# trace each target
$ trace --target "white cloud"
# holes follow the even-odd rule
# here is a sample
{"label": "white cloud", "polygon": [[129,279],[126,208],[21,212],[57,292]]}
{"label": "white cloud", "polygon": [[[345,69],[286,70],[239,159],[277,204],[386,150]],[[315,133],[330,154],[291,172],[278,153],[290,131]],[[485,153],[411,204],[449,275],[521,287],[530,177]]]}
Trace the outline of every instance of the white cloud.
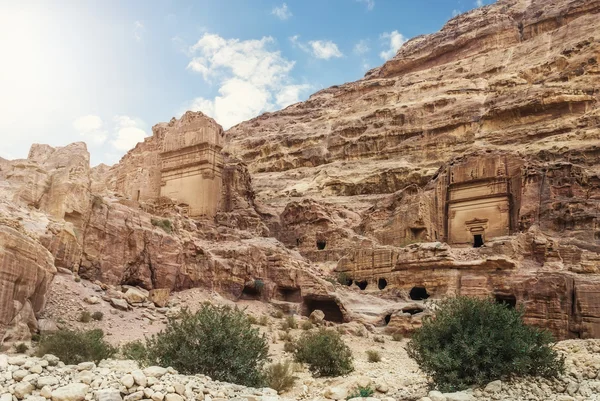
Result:
{"label": "white cloud", "polygon": [[133,148],[138,142],[142,142],[147,135],[145,131],[142,128],[143,123],[139,120],[134,119],[128,116],[114,116],[115,130],[114,138],[111,142],[116,149],[122,151],[127,151]]}
{"label": "white cloud", "polygon": [[389,42],[389,49],[380,53],[380,57],[384,60],[387,60],[391,58],[396,54],[398,50],[407,40],[402,34],[395,30],[390,33],[383,33],[380,38],[388,42]]}
{"label": "white cloud", "polygon": [[284,3],[279,7],[274,7],[272,10],[271,14],[276,16],[277,17],[282,20],[286,20],[290,18],[293,14],[292,13],[289,9],[286,3]]}
{"label": "white cloud", "polygon": [[368,41],[366,40],[361,40],[354,46],[353,51],[355,54],[360,55],[367,53],[370,49],[368,45]]}
{"label": "white cloud", "polygon": [[326,41],[318,40],[316,41],[309,41],[308,43],[311,48],[312,52],[311,52],[314,57],[327,60],[331,58],[338,58],[343,56],[342,52],[340,51],[338,47],[335,43],[331,41]]}
{"label": "white cloud", "polygon": [[369,11],[373,10],[373,9],[375,5],[375,1],[373,0],[355,0],[358,2],[365,3]]}
{"label": "white cloud", "polygon": [[483,4],[483,0],[476,0],[475,4],[477,7],[481,7],[485,4]]}
{"label": "white cloud", "polygon": [[135,21],[134,24],[134,37],[136,41],[140,42],[142,39],[145,28],[143,24],[139,21]]}
{"label": "white cloud", "polygon": [[452,16],[455,17],[461,14],[461,11],[457,9],[454,9],[452,12]]}
{"label": "white cloud", "polygon": [[204,34],[196,44],[190,47],[190,53],[194,55],[186,68],[202,75],[205,81],[219,83],[218,95],[213,99],[198,97],[194,99],[187,105],[186,110],[200,111],[212,117],[226,129],[238,123],[254,117],[263,112],[285,107],[300,100],[301,93],[309,89],[309,85],[295,85],[289,75],[295,63],[282,57],[279,51],[268,49],[275,41],[270,37],[254,40],[225,39],[215,34]]}
{"label": "white cloud", "polygon": [[99,145],[105,142],[107,138],[108,134],[103,128],[103,123],[101,118],[97,116],[93,115],[88,115],[77,118],[72,124],[73,128],[82,136],[87,140],[91,141],[94,145]]}

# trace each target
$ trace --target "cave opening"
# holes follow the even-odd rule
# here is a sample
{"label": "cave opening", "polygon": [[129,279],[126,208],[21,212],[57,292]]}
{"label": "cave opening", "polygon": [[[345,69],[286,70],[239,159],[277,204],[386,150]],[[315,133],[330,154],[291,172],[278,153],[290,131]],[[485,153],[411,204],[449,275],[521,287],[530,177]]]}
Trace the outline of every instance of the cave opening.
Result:
{"label": "cave opening", "polygon": [[302,302],[301,290],[298,288],[282,287],[278,287],[278,294],[277,298],[282,301],[296,303]]}
{"label": "cave opening", "polygon": [[378,286],[379,290],[382,290],[386,288],[387,284],[387,280],[384,278],[379,278],[378,282]]}
{"label": "cave opening", "polygon": [[245,300],[259,300],[261,297],[261,292],[254,286],[245,285],[243,289],[241,294],[240,299]]}
{"label": "cave opening", "polygon": [[369,283],[365,280],[358,282],[357,280],[356,284],[360,289],[361,290],[365,290],[368,284]]}
{"label": "cave opening", "polygon": [[318,240],[316,241],[317,249],[320,250],[324,250],[327,244],[325,240]]}
{"label": "cave opening", "polygon": [[424,309],[416,306],[410,306],[402,309],[402,312],[405,313],[409,313],[410,315],[414,315],[420,313],[424,311]]}
{"label": "cave opening", "polygon": [[384,321],[386,326],[390,323],[391,318],[391,314],[389,314],[384,317]]}
{"label": "cave opening", "polygon": [[517,301],[515,296],[511,294],[495,294],[495,299],[496,303],[507,305],[509,308],[513,309],[516,307]]}
{"label": "cave opening", "polygon": [[305,308],[304,307],[305,316],[309,316],[315,310],[321,310],[324,314],[324,319],[331,322],[340,323],[344,323],[344,317],[342,312],[338,304],[334,300],[328,299],[320,299],[304,298]]}
{"label": "cave opening", "polygon": [[410,227],[410,231],[411,239],[418,240],[423,240],[427,237],[427,232],[426,228],[420,227]]}
{"label": "cave opening", "polygon": [[409,295],[411,300],[425,300],[429,298],[430,296],[427,292],[426,288],[425,287],[415,286],[410,290]]}
{"label": "cave opening", "polygon": [[476,248],[482,247],[484,243],[483,238],[484,237],[480,234],[475,234],[473,237],[473,247]]}

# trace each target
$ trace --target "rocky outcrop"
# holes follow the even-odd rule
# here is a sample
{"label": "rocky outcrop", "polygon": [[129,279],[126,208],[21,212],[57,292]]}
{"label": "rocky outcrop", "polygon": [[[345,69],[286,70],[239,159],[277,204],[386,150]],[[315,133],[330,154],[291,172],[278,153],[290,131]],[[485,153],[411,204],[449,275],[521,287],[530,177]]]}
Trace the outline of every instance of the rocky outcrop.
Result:
{"label": "rocky outcrop", "polygon": [[28,337],[31,330],[37,329],[36,315],[40,313],[46,304],[46,294],[56,270],[53,263],[53,257],[40,243],[29,237],[20,225],[13,221],[0,217],[0,305],[0,344],[9,344],[13,341]]}

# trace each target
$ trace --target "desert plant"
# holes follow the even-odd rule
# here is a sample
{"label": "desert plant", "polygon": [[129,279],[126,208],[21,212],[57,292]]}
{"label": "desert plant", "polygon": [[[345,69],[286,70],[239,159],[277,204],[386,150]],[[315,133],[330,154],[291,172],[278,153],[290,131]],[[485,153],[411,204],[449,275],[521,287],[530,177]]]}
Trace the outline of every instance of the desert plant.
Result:
{"label": "desert plant", "polygon": [[346,399],[349,400],[355,398],[365,398],[369,397],[374,394],[374,390],[369,386],[364,386],[357,385],[349,394]]}
{"label": "desert plant", "polygon": [[151,220],[151,224],[155,226],[160,228],[167,233],[171,234],[173,231],[173,226],[171,220],[167,219],[162,219],[152,218]]}
{"label": "desert plant", "polygon": [[345,272],[339,272],[337,275],[336,279],[337,283],[341,284],[342,285],[349,285],[352,281],[351,277]]}
{"label": "desert plant", "polygon": [[79,322],[86,323],[90,322],[92,320],[92,316],[90,312],[88,311],[82,311],[79,316],[78,319]]}
{"label": "desert plant", "polygon": [[292,362],[288,360],[284,362],[279,362],[268,366],[266,370],[266,378],[268,386],[280,393],[290,389],[294,385],[296,378],[294,375],[294,367]]}
{"label": "desert plant", "polygon": [[46,354],[53,354],[66,364],[76,364],[88,361],[99,362],[100,360],[112,357],[117,351],[117,349],[104,340],[104,335],[103,331],[98,329],[87,331],[80,331],[62,330],[42,336],[37,351],[37,356],[42,356]]}
{"label": "desert plant", "polygon": [[283,318],[285,316],[282,310],[277,310],[271,313],[272,318],[273,317],[279,319]]}
{"label": "desert plant", "polygon": [[17,353],[21,353],[21,354],[26,352],[30,349],[29,348],[26,343],[18,343],[20,344],[15,344],[15,346],[14,346]]}
{"label": "desert plant", "polygon": [[381,336],[376,336],[372,339],[376,342],[379,343],[385,343],[385,339]]}
{"label": "desert plant", "polygon": [[294,353],[296,349],[296,345],[295,344],[293,341],[285,341],[284,344],[284,351],[290,353]]}
{"label": "desert plant", "polygon": [[262,314],[258,321],[258,324],[262,326],[268,326],[269,324],[269,320],[267,316]]}
{"label": "desert plant", "polygon": [[311,321],[309,320],[307,320],[302,322],[301,327],[304,330],[309,330],[313,328],[313,325]]}
{"label": "desert plant", "polygon": [[146,340],[148,363],[163,366],[170,366],[185,374],[205,374],[216,380],[251,386],[258,386],[264,383],[263,366],[267,360],[268,346],[265,336],[260,334],[257,328],[253,328],[245,313],[239,310],[224,306],[215,306],[206,303],[195,314],[184,309],[178,319],[170,318],[164,331]]}
{"label": "desert plant", "polygon": [[147,351],[145,344],[141,340],[137,340],[124,344],[121,348],[121,353],[124,358],[134,360],[138,362],[142,366],[146,366],[148,358]]}
{"label": "desert plant", "polygon": [[404,335],[403,334],[399,332],[396,332],[392,334],[392,340],[395,341],[402,341],[404,339]]}
{"label": "desert plant", "polygon": [[282,330],[296,329],[297,327],[297,323],[295,317],[292,315],[288,316],[287,316],[284,322],[282,322],[281,327]]}
{"label": "desert plant", "polygon": [[438,302],[435,318],[423,318],[423,326],[414,333],[407,347],[408,353],[418,364],[423,371],[432,378],[436,386],[442,391],[455,391],[464,389],[472,385],[482,385],[491,381],[508,377],[526,375],[552,377],[564,371],[564,360],[552,347],[553,337],[549,332],[525,325],[523,321],[523,308],[515,309],[490,299],[480,299],[465,297],[457,297]]}
{"label": "desert plant", "polygon": [[288,331],[283,331],[279,333],[279,339],[283,341],[293,341],[294,339],[290,332]]}
{"label": "desert plant", "polygon": [[296,345],[295,357],[297,362],[306,363],[310,371],[316,376],[339,376],[353,371],[352,358],[352,354],[349,348],[344,342],[338,332],[323,328],[314,332],[305,332],[297,342]]}
{"label": "desert plant", "polygon": [[376,350],[367,350],[366,352],[368,359],[369,362],[372,363],[376,363],[381,361],[381,357],[380,353]]}
{"label": "desert plant", "polygon": [[251,324],[255,325],[258,324],[258,321],[255,316],[249,314],[248,313],[247,318]]}
{"label": "desert plant", "polygon": [[97,311],[93,313],[92,312],[91,318],[96,321],[101,321],[103,318],[103,313],[101,311]]}
{"label": "desert plant", "polygon": [[33,333],[31,336],[31,340],[32,342],[36,342],[36,343],[40,341],[41,337],[42,336],[38,333]]}

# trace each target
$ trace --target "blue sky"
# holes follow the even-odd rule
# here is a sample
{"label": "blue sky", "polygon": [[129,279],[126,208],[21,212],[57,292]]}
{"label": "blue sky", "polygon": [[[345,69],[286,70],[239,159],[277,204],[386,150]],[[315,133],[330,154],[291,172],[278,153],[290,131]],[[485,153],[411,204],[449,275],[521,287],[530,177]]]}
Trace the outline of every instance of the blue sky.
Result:
{"label": "blue sky", "polygon": [[193,1],[149,0],[84,0],[22,1],[0,0],[0,53],[8,56],[0,65],[0,157],[26,158],[30,144],[36,142],[60,146],[77,141],[85,141],[92,156],[92,164],[114,163],[138,141],[151,134],[151,125],[179,116],[187,109],[200,110],[213,117],[226,128],[263,112],[276,110],[307,97],[319,89],[361,78],[367,69],[381,65],[406,39],[439,30],[451,16],[493,2],[489,0],[291,0],[199,0]]}

